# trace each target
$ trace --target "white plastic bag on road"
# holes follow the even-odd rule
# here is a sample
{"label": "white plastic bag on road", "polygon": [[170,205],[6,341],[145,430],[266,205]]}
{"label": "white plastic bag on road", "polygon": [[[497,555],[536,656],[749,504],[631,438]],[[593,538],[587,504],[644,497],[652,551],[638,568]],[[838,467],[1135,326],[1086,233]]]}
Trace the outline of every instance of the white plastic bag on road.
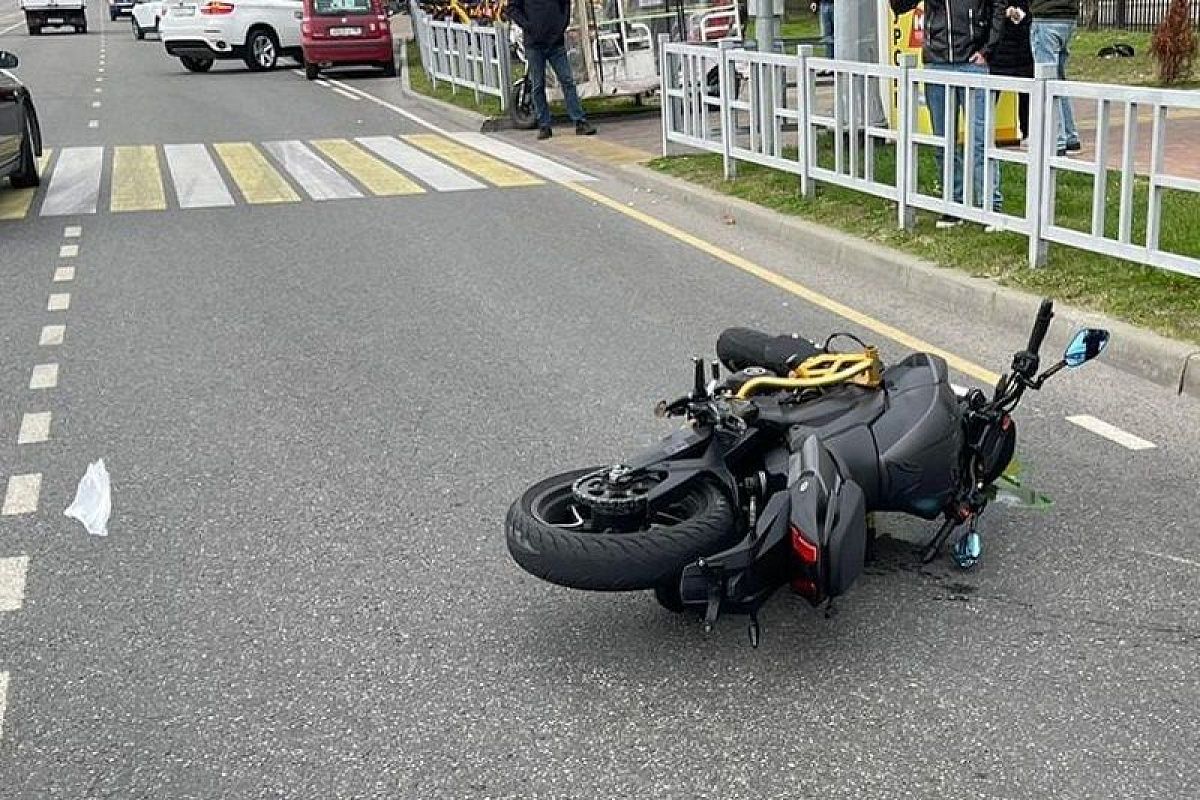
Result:
{"label": "white plastic bag on road", "polygon": [[103,458],[89,465],[85,474],[79,483],[74,500],[64,512],[66,516],[74,518],[83,523],[90,534],[101,536],[107,536],[107,525],[111,511],[111,496],[110,479]]}

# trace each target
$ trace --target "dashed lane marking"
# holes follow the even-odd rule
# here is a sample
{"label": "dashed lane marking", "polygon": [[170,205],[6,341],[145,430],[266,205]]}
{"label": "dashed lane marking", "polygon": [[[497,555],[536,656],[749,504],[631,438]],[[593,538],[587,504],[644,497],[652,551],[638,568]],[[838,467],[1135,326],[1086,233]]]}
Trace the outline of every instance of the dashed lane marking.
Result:
{"label": "dashed lane marking", "polygon": [[75,275],[75,267],[71,266],[61,266],[56,269],[53,278],[53,282],[68,282],[73,280]]}
{"label": "dashed lane marking", "polygon": [[1136,451],[1151,449],[1157,447],[1154,443],[1136,436],[1091,415],[1076,415],[1066,417],[1067,421],[1131,450]]}
{"label": "dashed lane marking", "polygon": [[82,226],[68,226],[64,228],[64,238],[80,238],[82,233]]}
{"label": "dashed lane marking", "polygon": [[40,472],[31,474],[15,475],[9,477],[3,504],[0,508],[0,515],[9,516],[36,512],[38,506],[42,476]]}
{"label": "dashed lane marking", "polygon": [[48,441],[51,421],[51,412],[34,412],[23,415],[18,437],[18,444],[21,445],[42,443]]}
{"label": "dashed lane marking", "polygon": [[47,303],[47,311],[64,311],[69,309],[71,296],[70,293],[54,293],[49,295]]}
{"label": "dashed lane marking", "polygon": [[9,681],[9,673],[5,672],[0,672],[0,739],[2,739],[7,700],[7,693]]}
{"label": "dashed lane marking", "polygon": [[28,563],[28,556],[16,556],[0,558],[0,612],[18,611],[23,605],[25,594],[26,575]]}
{"label": "dashed lane marking", "polygon": [[65,325],[46,325],[42,329],[39,339],[39,346],[52,346],[61,345],[64,339],[66,327]]}
{"label": "dashed lane marking", "polygon": [[36,364],[32,371],[28,389],[37,390],[56,388],[58,382],[59,368],[58,363]]}

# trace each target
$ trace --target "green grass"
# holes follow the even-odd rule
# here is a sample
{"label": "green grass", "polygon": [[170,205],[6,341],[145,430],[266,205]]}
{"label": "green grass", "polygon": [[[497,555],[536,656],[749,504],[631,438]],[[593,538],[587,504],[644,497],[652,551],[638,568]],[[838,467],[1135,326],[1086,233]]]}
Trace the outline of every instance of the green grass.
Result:
{"label": "green grass", "polygon": [[[1067,67],[1067,77],[1072,80],[1113,84],[1159,86],[1156,65],[1150,50],[1151,34],[1147,32],[1139,32],[1115,30],[1078,30],[1071,44],[1071,53]],[[1104,47],[1119,43],[1129,44],[1135,51],[1135,57],[1104,59],[1096,54]],[[1200,80],[1192,80],[1187,83],[1179,84],[1171,88],[1191,88],[1200,87]]]}
{"label": "green grass", "polygon": [[[739,162],[737,179],[724,181],[720,155],[704,155],[661,158],[649,163],[651,168],[781,212],[809,219],[914,254],[934,263],[1115,316],[1176,338],[1200,342],[1200,280],[1063,246],[1051,246],[1048,266],[1036,270],[1026,267],[1027,238],[1018,234],[984,232],[980,226],[968,224],[946,231],[936,230],[933,216],[921,213],[912,233],[897,229],[895,205],[854,191],[822,184],[813,199],[799,197],[797,179],[790,174]],[[1200,217],[1200,199],[1192,194],[1168,192],[1163,201],[1162,248],[1200,258],[1200,231],[1193,222]],[[1089,176],[1059,174],[1057,220],[1063,226],[1084,230],[1090,227],[1092,184]],[[1008,164],[1002,179],[1006,208],[1015,211],[1023,205],[1024,185],[1022,169]],[[932,152],[923,152],[920,169],[922,191],[932,192],[935,172]],[[882,180],[895,174],[894,152],[878,149],[876,173]],[[1116,199],[1119,181],[1115,176],[1109,182],[1108,234],[1113,235],[1117,224]],[[1135,240],[1144,241],[1144,208],[1134,219]],[[1147,188],[1143,180],[1136,187],[1137,206],[1144,206]],[[826,143],[819,158],[823,165],[831,166],[832,150]]]}
{"label": "green grass", "polygon": [[[416,92],[491,117],[502,116],[499,98],[481,93],[477,104],[473,91],[459,86],[455,92],[449,83],[440,80],[435,88],[421,65],[419,48],[414,40],[410,40],[407,45],[407,63],[411,88]],[[602,118],[618,115],[644,112],[647,106],[657,107],[657,98],[647,100],[645,106],[638,106],[633,98],[627,96],[589,98],[582,101],[585,112],[591,117]],[[565,108],[561,102],[552,102],[551,113],[556,117],[566,118]],[[517,71],[514,76],[519,77],[523,72]]]}

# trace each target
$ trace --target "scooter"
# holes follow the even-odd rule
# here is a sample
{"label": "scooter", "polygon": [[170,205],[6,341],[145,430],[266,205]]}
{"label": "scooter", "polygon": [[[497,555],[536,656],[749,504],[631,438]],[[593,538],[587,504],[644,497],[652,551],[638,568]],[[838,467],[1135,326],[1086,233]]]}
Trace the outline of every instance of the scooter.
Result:
{"label": "scooter", "polygon": [[[655,407],[659,417],[683,417],[684,425],[626,463],[557,474],[530,487],[513,503],[506,518],[507,546],[517,565],[541,579],[572,588],[606,591],[653,590],[659,603],[672,611],[701,610],[708,630],[723,612],[749,615],[751,644],[759,644],[758,610],[777,589],[787,584],[814,606],[832,613],[832,600],[847,592],[861,573],[875,535],[870,519],[873,512],[901,512],[943,524],[920,548],[920,560],[928,564],[947,546],[957,567],[972,569],[983,555],[978,520],[996,494],[996,484],[1013,457],[1018,433],[1011,414],[1027,390],[1036,390],[1064,368],[1076,368],[1097,357],[1110,341],[1107,330],[1087,327],[1074,336],[1061,359],[1039,374],[1039,352],[1054,313],[1050,299],[1043,302],[1028,341],[989,396],[979,389],[955,389],[943,358],[918,352],[885,369],[876,350],[850,334],[834,334],[820,346],[799,336],[772,336],[739,327],[724,331],[716,344],[719,360],[731,374],[722,378],[719,364],[693,359],[693,388],[687,395]],[[853,340],[861,349],[843,354],[831,346],[839,339]]]}

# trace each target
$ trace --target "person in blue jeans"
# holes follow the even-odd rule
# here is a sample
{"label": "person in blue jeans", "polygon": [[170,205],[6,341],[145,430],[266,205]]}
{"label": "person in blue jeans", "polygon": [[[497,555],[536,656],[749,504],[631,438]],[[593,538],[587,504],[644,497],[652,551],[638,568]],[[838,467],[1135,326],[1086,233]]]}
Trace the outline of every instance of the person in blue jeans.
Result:
{"label": "person in blue jeans", "polygon": [[565,46],[565,33],[570,21],[570,0],[509,0],[507,11],[509,18],[522,29],[531,93],[539,130],[537,138],[541,140],[550,138],[552,134],[551,119],[545,88],[545,69],[548,62],[557,77],[561,88],[569,117],[575,123],[577,135],[593,135],[597,130],[587,121],[579,99]]}
{"label": "person in blue jeans", "polygon": [[[1065,81],[1070,42],[1075,32],[1079,9],[1079,0],[1031,0],[1031,11],[1033,18],[1031,33],[1031,44],[1035,62],[1055,65],[1057,79]],[[1060,97],[1058,110],[1057,155],[1063,155],[1069,151],[1077,151],[1082,149],[1073,114],[1070,98]]]}
{"label": "person in blue jeans", "polygon": [[[922,54],[925,69],[987,74],[988,60],[998,44],[1003,31],[1005,4],[996,0],[924,0],[924,38]],[[954,86],[948,94],[945,84],[929,83],[924,88],[934,133],[954,144],[958,137],[958,111],[965,106],[966,89]],[[982,207],[986,146],[985,115],[990,91],[973,92],[972,106],[965,115],[972,128],[973,204]],[[963,202],[963,154],[954,145],[953,200]],[[988,164],[993,191],[990,201],[994,210],[999,210],[1002,199],[998,162]],[[893,11],[897,16],[912,11],[922,0],[888,0]],[[962,219],[951,214],[943,214],[936,224],[942,229],[961,224]],[[951,95],[951,130],[947,136],[945,118],[947,94]],[[942,174],[943,156],[939,148],[937,159],[939,174]]]}
{"label": "person in blue jeans", "polygon": [[824,49],[823,58],[834,58],[834,9],[833,0],[816,0],[809,5],[812,11],[818,13],[822,45]]}

